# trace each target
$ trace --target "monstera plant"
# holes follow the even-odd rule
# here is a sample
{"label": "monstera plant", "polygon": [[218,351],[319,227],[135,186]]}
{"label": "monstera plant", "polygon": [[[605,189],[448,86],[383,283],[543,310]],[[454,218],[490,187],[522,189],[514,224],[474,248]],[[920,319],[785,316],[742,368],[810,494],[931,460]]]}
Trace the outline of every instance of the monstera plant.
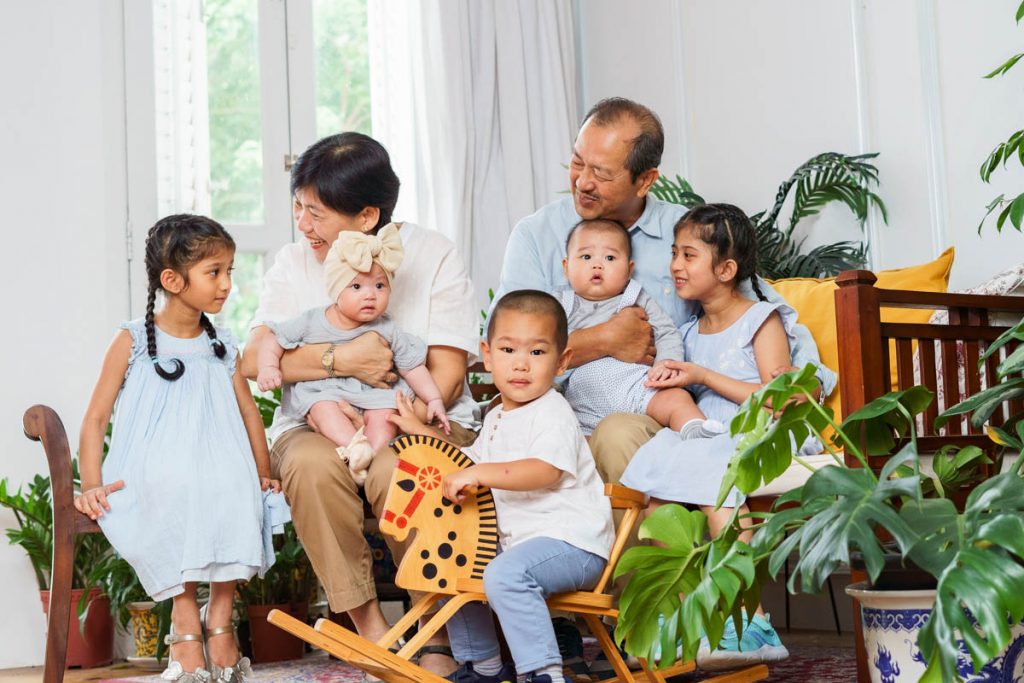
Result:
{"label": "monstera plant", "polygon": [[[631,653],[656,660],[656,653],[682,649],[684,656],[693,657],[704,632],[712,649],[718,645],[728,618],[742,631],[742,617],[760,603],[760,584],[777,574],[793,552],[798,558],[787,589],[818,593],[829,575],[858,551],[872,581],[877,580],[890,554],[913,563],[933,577],[937,589],[931,614],[917,638],[918,655],[927,665],[923,681],[951,681],[997,657],[1009,645],[1012,627],[1024,618],[1024,482],[1021,459],[1008,470],[984,480],[970,492],[961,510],[951,498],[963,482],[975,478],[986,457],[977,447],[937,453],[932,476],[922,473],[914,423],[932,401],[932,392],[921,386],[881,396],[836,425],[830,409],[813,400],[814,368],[809,366],[778,377],[746,401],[730,425],[740,440],[723,482],[721,501],[733,485],[747,493],[780,475],[794,461],[803,462],[793,447],[809,435],[835,430],[827,448],[836,465],[815,470],[804,485],[779,498],[770,514],[756,524],[750,544],[738,540],[741,522],[738,516],[716,538],[708,539],[705,515],[673,505],[660,506],[641,526],[640,535],[661,544],[630,549],[620,561],[615,574],[631,576],[620,600],[621,614],[615,635]],[[968,413],[973,424],[981,428],[1001,404],[1024,399],[1024,343],[997,365],[998,383],[939,416],[939,423]],[[1017,412],[999,427],[986,427],[995,442],[1018,454],[1024,444],[1024,414]],[[1010,342],[1024,342],[1023,321],[992,343],[981,362]],[[891,453],[900,446],[877,475],[868,465],[868,455]],[[848,467],[839,449],[861,466]],[[877,532],[884,531],[892,543],[882,543]],[[766,406],[786,406],[774,414]]]}
{"label": "monstera plant", "polygon": [[[844,241],[805,249],[805,239],[796,238],[795,230],[803,220],[819,214],[827,204],[837,202],[850,209],[863,227],[872,206],[876,206],[887,222],[886,205],[871,188],[878,185],[878,169],[870,162],[878,153],[851,156],[830,152],[815,156],[798,167],[789,178],[779,186],[773,206],[750,216],[758,235],[759,274],[768,279],[792,277],[830,277],[842,271],[862,267],[867,259],[864,242]],[[652,188],[651,193],[662,200],[690,207],[704,203],[703,199],[684,178],[677,176],[674,181],[661,176]],[[792,203],[788,218],[782,221],[781,212],[792,195]]]}

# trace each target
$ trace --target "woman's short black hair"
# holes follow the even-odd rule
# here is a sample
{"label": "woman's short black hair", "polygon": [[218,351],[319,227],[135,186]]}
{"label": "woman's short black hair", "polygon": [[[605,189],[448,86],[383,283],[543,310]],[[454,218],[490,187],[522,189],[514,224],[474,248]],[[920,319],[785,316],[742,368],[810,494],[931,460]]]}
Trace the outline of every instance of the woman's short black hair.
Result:
{"label": "woman's short black hair", "polygon": [[380,212],[377,229],[391,222],[399,191],[400,182],[391,165],[388,153],[380,143],[366,135],[354,132],[344,132],[321,139],[305,150],[293,166],[291,174],[291,191],[293,195],[301,189],[314,189],[322,204],[335,211],[350,216],[356,215],[366,207],[377,207]]}

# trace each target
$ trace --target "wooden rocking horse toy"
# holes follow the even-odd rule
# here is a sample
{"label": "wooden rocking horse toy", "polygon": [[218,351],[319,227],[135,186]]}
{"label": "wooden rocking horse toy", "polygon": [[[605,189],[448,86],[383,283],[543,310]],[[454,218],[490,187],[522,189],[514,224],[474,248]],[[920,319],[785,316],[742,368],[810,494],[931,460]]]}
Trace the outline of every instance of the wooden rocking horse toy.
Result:
{"label": "wooden rocking horse toy", "polygon": [[[389,683],[448,683],[445,679],[410,662],[410,658],[464,605],[473,601],[487,601],[483,588],[483,570],[498,552],[498,533],[495,506],[490,490],[482,489],[469,494],[458,504],[443,498],[441,484],[444,476],[469,466],[473,462],[455,446],[432,437],[402,436],[393,443],[398,455],[380,523],[380,530],[401,541],[414,529],[418,530],[399,567],[395,583],[404,589],[424,592],[424,596],[377,642],[368,641],[354,632],[322,618],[312,627],[280,611],[270,612],[269,622]],[[594,590],[553,595],[547,602],[552,609],[581,614],[618,675],[605,683],[636,683],[600,618],[617,618],[611,593],[606,592],[614,566],[647,500],[643,494],[621,486],[607,485],[605,489],[613,508],[623,510],[608,565]],[[768,676],[768,668],[760,665],[705,680],[719,683],[762,680]],[[650,683],[665,683],[665,678],[695,669],[694,662],[682,662],[662,671],[643,669]],[[441,600],[447,600],[418,632],[397,651],[390,650],[404,633]]]}

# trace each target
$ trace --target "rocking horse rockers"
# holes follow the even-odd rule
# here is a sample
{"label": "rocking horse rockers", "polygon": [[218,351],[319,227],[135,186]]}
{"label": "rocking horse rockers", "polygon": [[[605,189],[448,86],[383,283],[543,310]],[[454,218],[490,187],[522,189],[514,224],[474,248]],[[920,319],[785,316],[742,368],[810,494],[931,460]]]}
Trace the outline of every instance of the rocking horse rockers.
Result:
{"label": "rocking horse rockers", "polygon": [[[424,436],[402,436],[393,443],[398,455],[379,529],[401,541],[415,528],[418,533],[399,566],[396,585],[425,594],[377,643],[365,639],[354,632],[322,618],[312,627],[276,610],[267,615],[269,622],[389,683],[448,683],[445,679],[410,662],[410,658],[465,604],[475,601],[486,602],[482,571],[498,553],[498,531],[494,501],[488,488],[472,492],[457,504],[443,497],[441,483],[444,477],[473,463],[461,450],[442,440]],[[621,486],[606,485],[605,493],[614,509],[624,510],[608,563],[595,589],[555,595],[547,601],[550,608],[582,615],[618,675],[606,683],[636,683],[600,618],[616,618],[612,595],[606,591],[616,562],[646,503],[646,495]],[[719,683],[761,680],[769,675],[767,667],[758,665],[705,680]],[[662,670],[651,670],[642,661],[649,683],[665,683],[665,678],[695,669],[694,662],[683,662]],[[420,630],[396,652],[391,650],[408,629],[444,599],[444,604]]]}

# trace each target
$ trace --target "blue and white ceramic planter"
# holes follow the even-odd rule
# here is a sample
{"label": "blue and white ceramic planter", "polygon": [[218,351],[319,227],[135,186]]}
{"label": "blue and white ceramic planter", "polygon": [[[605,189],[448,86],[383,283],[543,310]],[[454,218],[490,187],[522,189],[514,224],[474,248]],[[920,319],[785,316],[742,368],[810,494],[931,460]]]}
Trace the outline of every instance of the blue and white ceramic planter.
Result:
{"label": "blue and white ceramic planter", "polygon": [[[860,602],[863,633],[872,683],[894,683],[919,681],[927,666],[916,644],[918,632],[930,616],[935,596],[935,590],[866,590],[866,583],[858,583],[847,587],[846,592]],[[1018,624],[1011,631],[1012,638],[1009,646],[1003,654],[987,663],[978,673],[973,673],[970,658],[962,641],[960,647],[959,669],[961,677],[970,683],[1024,683],[1024,625]]]}

